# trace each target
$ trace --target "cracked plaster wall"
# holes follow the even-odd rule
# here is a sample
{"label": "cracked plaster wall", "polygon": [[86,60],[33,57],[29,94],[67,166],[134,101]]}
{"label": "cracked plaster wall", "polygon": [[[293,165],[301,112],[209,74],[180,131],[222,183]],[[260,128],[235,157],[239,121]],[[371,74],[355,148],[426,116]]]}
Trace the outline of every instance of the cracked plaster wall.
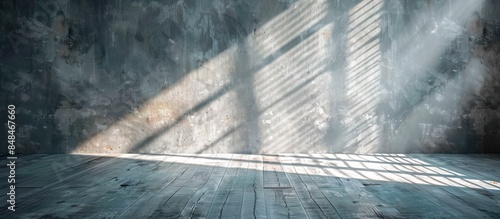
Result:
{"label": "cracked plaster wall", "polygon": [[[16,104],[16,149],[18,153],[126,152],[159,153],[313,153],[336,152],[359,153],[499,153],[500,90],[500,3],[495,1],[388,1],[376,0],[354,1],[228,1],[224,0],[206,1],[78,1],[1,1],[0,10],[2,34],[0,39],[1,123],[6,123],[6,105]],[[6,127],[2,125],[1,136],[6,139]]]}

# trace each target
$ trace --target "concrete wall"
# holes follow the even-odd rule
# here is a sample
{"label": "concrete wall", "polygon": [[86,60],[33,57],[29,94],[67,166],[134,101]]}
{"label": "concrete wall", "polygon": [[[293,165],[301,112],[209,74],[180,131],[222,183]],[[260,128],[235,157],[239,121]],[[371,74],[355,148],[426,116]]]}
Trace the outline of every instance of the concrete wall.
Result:
{"label": "concrete wall", "polygon": [[[500,46],[500,3],[493,1],[394,1],[374,0],[352,1],[301,1],[287,0],[265,1],[233,1],[225,0],[203,1],[92,1],[42,0],[38,1],[1,1],[0,71],[1,83],[1,123],[6,124],[6,105],[16,105],[16,149],[17,153],[128,152],[155,153],[320,153],[328,152],[380,153],[466,153],[499,152],[500,100],[499,50]],[[6,128],[4,124],[0,134],[6,139]]]}

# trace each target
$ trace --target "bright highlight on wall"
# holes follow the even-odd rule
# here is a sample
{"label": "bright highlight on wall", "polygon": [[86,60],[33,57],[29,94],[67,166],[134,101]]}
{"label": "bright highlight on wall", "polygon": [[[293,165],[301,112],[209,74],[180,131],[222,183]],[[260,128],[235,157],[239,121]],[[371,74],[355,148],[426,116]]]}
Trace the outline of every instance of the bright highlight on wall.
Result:
{"label": "bright highlight on wall", "polygon": [[380,14],[383,4],[382,0],[366,0],[353,7],[349,13],[349,23],[348,36],[349,40],[346,76],[347,98],[348,103],[347,110],[347,115],[345,123],[349,124],[345,137],[345,147],[349,150],[356,153],[366,153],[375,152],[379,144],[379,127],[377,123],[377,116],[375,110],[379,102],[378,95],[380,91],[380,66],[381,56],[379,43],[380,23]]}
{"label": "bright highlight on wall", "polygon": [[[481,7],[481,1],[467,1],[463,4],[449,4],[453,16],[439,15],[432,17],[432,28],[419,34],[419,41],[427,43],[412,44],[404,30],[399,36],[382,36],[384,28],[387,2],[382,0],[364,0],[348,6],[349,10],[344,12],[332,10],[338,2],[302,0],[292,3],[283,11],[245,36],[234,41],[230,47],[209,60],[202,61],[197,68],[162,90],[131,113],[108,127],[100,127],[102,131],[84,142],[72,152],[96,151],[117,153],[130,152],[169,153],[326,153],[330,152],[371,153],[379,152],[388,143],[396,146],[392,151],[404,151],[406,146],[400,139],[420,139],[421,133],[406,131],[412,127],[419,127],[419,106],[413,107],[403,121],[390,121],[395,128],[385,128],[378,108],[384,104],[400,105],[404,108],[406,103],[393,104],[390,98],[384,99],[383,94],[399,92],[400,87],[384,88],[381,84],[384,69],[398,69],[384,76],[388,80],[394,80],[395,75],[401,78],[409,78],[416,74],[420,77],[425,77],[427,73],[423,71],[411,71],[405,68],[421,67],[430,68],[435,66],[440,56],[448,47],[448,41],[464,32],[457,23],[464,23],[466,18],[461,18],[460,14],[469,14]],[[411,57],[408,67],[391,62],[399,57]],[[429,23],[414,23],[409,29],[424,30]],[[169,75],[168,69],[149,69],[159,75]],[[382,43],[390,39],[392,48],[382,52]],[[345,13],[347,21],[339,19],[344,17],[333,13]],[[332,135],[331,141],[325,140],[327,135]],[[387,133],[397,136],[389,139]],[[339,32],[346,35],[338,37]],[[447,33],[447,37],[439,37]]]}

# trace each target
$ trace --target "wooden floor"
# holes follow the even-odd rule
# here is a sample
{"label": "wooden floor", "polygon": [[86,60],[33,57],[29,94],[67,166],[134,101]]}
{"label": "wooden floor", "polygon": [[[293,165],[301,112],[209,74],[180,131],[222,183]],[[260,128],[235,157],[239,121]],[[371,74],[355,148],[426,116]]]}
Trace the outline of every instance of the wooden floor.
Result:
{"label": "wooden floor", "polygon": [[[500,218],[500,156],[490,155],[400,155],[394,154],[360,155],[338,154],[298,155],[289,154],[271,155],[222,154],[218,155],[188,155],[184,154],[164,155],[121,154],[117,155],[34,155],[18,156],[16,163],[16,212],[10,212],[3,200],[0,218]],[[0,186],[6,200],[7,168],[4,162],[1,167]]]}

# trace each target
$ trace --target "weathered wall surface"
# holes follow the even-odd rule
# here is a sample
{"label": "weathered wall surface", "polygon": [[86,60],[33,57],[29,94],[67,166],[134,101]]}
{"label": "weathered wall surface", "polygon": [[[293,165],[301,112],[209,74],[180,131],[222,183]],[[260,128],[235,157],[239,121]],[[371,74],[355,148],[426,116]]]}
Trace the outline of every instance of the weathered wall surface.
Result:
{"label": "weathered wall surface", "polygon": [[[386,152],[395,153],[466,153],[499,152],[500,105],[500,3],[493,1],[392,1],[374,0],[352,1],[230,1],[226,0],[204,1],[93,1],[1,1],[0,6],[2,35],[0,39],[1,105],[0,117],[2,124],[6,123],[6,105],[16,105],[16,151],[20,153],[123,152],[162,153],[317,153],[331,152],[364,153]],[[1,135],[5,137],[6,127],[2,126]]]}

